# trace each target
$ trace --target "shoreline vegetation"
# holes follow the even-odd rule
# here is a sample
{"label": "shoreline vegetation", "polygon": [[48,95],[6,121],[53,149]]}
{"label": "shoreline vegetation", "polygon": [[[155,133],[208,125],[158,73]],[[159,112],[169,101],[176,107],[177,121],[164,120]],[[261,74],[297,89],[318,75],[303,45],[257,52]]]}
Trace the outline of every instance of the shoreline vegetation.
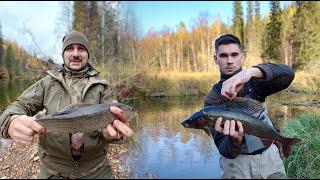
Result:
{"label": "shoreline vegetation", "polygon": [[319,135],[320,129],[320,116],[311,114],[304,114],[297,118],[284,125],[283,130],[283,134],[290,137],[298,137],[302,139],[302,142],[292,147],[292,154],[288,158],[284,159],[284,163],[288,178],[293,179],[319,179],[320,177],[320,133]]}
{"label": "shoreline vegetation", "polygon": [[[156,73],[152,72],[141,71],[132,75],[126,74],[119,75],[114,73],[104,74],[103,75],[113,86],[116,90],[118,94],[117,97],[121,100],[128,100],[136,98],[155,97],[186,96],[191,95],[206,95],[211,89],[213,84],[219,81],[220,75],[216,72],[171,72],[173,71],[165,72],[160,72]],[[297,71],[292,84],[286,89],[282,91],[290,93],[315,94],[319,94],[320,84],[320,72]]]}

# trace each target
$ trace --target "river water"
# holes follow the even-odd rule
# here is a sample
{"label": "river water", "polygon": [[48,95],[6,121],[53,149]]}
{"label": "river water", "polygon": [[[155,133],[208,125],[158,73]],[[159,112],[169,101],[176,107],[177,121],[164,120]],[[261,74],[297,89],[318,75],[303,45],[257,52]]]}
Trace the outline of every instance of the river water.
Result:
{"label": "river water", "polygon": [[[138,118],[130,125],[135,132],[133,139],[131,149],[124,159],[130,159],[130,165],[132,174],[132,178],[220,178],[221,172],[219,165],[219,153],[212,138],[207,135],[203,130],[187,129],[180,124],[182,120],[189,116],[189,115],[203,106],[203,96],[188,97],[155,98],[141,99],[129,103],[138,112]],[[306,95],[290,93],[278,93],[267,98],[267,105],[270,116],[275,125],[281,128],[284,124],[304,113],[311,113],[320,114],[319,108],[298,106],[298,107],[282,105],[276,101],[302,101],[306,100],[319,99],[319,95]],[[0,82],[0,109],[4,109],[8,104],[16,99],[20,93],[34,82],[30,80],[26,81],[18,80],[13,81]]]}

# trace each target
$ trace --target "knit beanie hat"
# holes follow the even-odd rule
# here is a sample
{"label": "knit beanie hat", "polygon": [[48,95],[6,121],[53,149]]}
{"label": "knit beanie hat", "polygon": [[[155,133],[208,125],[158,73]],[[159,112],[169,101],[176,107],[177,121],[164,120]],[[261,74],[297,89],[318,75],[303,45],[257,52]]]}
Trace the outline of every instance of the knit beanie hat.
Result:
{"label": "knit beanie hat", "polygon": [[79,44],[83,46],[84,46],[88,53],[88,58],[89,56],[89,42],[85,35],[77,31],[74,30],[64,36],[62,40],[62,57],[65,50],[69,45],[74,44]]}

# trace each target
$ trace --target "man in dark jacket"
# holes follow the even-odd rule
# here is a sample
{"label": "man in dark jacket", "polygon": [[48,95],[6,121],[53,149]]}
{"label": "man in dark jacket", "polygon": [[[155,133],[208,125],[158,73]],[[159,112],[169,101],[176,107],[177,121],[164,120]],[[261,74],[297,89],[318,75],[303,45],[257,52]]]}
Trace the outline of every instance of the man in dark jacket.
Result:
{"label": "man in dark jacket", "polygon": [[[244,60],[241,43],[238,38],[230,34],[219,37],[215,42],[215,62],[219,67],[221,75],[221,80],[214,86],[205,99],[204,104],[206,106],[222,103],[233,99],[236,97],[246,97],[254,99],[264,104],[265,108],[265,98],[270,95],[280,91],[288,87],[294,79],[294,74],[292,70],[285,65],[266,63],[253,66],[243,70],[242,67]],[[215,143],[221,155],[220,160],[220,165],[223,171],[222,178],[286,178],[284,166],[277,146],[272,142],[268,142],[252,135],[246,134],[240,121],[228,120],[222,125],[222,120],[220,117],[215,124],[215,129],[212,133]],[[262,120],[273,126],[272,122],[268,117]],[[268,113],[265,109],[265,112],[260,114]]]}

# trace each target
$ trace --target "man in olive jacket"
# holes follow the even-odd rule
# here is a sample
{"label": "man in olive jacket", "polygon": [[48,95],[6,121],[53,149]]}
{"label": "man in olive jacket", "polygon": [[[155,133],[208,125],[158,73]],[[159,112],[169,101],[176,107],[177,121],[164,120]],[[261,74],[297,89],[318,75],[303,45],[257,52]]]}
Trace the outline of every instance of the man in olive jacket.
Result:
{"label": "man in olive jacket", "polygon": [[[244,59],[240,42],[238,38],[230,34],[219,37],[215,42],[215,47],[216,53],[215,58],[215,62],[219,67],[221,75],[221,80],[214,86],[205,99],[204,105],[208,106],[216,104],[220,104],[238,97],[245,97],[257,100],[265,105],[265,98],[270,95],[286,88],[290,85],[294,78],[294,74],[291,69],[284,65],[268,63],[261,64],[242,70],[242,67]],[[246,134],[240,121],[228,120],[222,125],[222,119],[219,117],[215,125],[215,129],[212,134],[214,141],[220,153],[220,165],[223,171],[222,178],[286,178],[284,166],[278,149],[274,142],[264,140],[252,135]],[[271,120],[263,115],[268,112],[265,110],[258,118],[273,127]]]}
{"label": "man in olive jacket", "polygon": [[39,178],[114,178],[109,163],[106,158],[109,143],[119,142],[125,137],[131,136],[133,132],[128,126],[128,122],[124,118],[122,110],[114,106],[110,107],[110,111],[119,118],[106,126],[102,131],[96,131],[89,133],[78,133],[72,134],[64,133],[58,134],[45,132],[45,128],[36,122],[34,115],[41,110],[45,110],[46,114],[51,114],[71,104],[82,103],[98,104],[108,102],[110,103],[116,99],[115,93],[105,79],[101,78],[96,70],[88,63],[89,55],[89,41],[81,32],[73,31],[63,37],[62,46],[62,56],[64,60],[64,64],[57,70],[50,70],[46,76],[34,84],[22,93],[15,102],[8,106],[0,117],[1,135],[4,138],[12,138],[13,142],[24,145],[30,145],[33,141],[36,134],[39,134],[38,149],[38,154],[41,160]]}

